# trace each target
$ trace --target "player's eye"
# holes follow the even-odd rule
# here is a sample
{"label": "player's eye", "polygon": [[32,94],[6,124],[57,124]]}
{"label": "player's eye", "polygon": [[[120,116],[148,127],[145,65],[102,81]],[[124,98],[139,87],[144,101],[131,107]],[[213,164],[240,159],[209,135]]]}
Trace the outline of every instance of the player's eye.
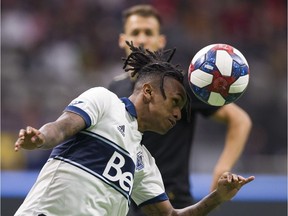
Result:
{"label": "player's eye", "polygon": [[175,107],[179,107],[180,109],[184,109],[183,108],[185,105],[185,100],[181,98],[176,98],[174,99],[173,100],[173,106]]}
{"label": "player's eye", "polygon": [[139,30],[135,30],[131,32],[131,36],[135,36],[139,35]]}
{"label": "player's eye", "polygon": [[177,99],[173,99],[173,106],[178,106],[179,104],[179,100]]}
{"label": "player's eye", "polygon": [[149,29],[145,31],[145,34],[148,36],[153,36],[153,32]]}

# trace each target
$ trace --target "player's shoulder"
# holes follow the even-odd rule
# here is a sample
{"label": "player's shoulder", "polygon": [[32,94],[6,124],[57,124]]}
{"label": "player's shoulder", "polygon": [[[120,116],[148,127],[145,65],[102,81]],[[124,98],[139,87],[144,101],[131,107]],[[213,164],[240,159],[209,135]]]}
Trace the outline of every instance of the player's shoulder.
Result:
{"label": "player's shoulder", "polygon": [[100,99],[101,98],[107,100],[111,100],[109,99],[116,98],[114,99],[118,98],[114,93],[106,88],[101,86],[96,86],[98,87],[93,87],[89,89],[81,95],[83,96],[90,97],[96,100],[96,99]]}
{"label": "player's shoulder", "polygon": [[97,93],[109,94],[110,92],[107,88],[100,86],[96,86],[98,87],[93,87],[87,90],[87,92],[94,93],[98,92]]}

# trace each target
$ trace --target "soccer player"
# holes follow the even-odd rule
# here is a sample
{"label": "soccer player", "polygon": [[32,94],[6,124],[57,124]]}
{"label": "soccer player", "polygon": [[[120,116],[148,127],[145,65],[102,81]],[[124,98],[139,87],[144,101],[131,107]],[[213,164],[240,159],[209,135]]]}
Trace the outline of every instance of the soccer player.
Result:
{"label": "soccer player", "polygon": [[[196,204],[180,210],[173,209],[165,192],[160,172],[149,152],[141,143],[142,133],[146,131],[153,131],[163,135],[172,128],[181,117],[181,109],[185,106],[187,98],[183,83],[183,75],[181,69],[167,61],[165,56],[170,52],[151,52],[141,47],[137,48],[127,43],[132,51],[124,63],[124,68],[136,77],[133,93],[127,98],[119,98],[113,93],[102,87],[91,88],[72,101],[65,109],[63,113],[56,121],[45,124],[39,130],[29,126],[19,131],[19,137],[15,143],[15,151],[22,149],[45,149],[54,148],[47,162],[42,169],[34,185],[15,215],[44,216],[75,215],[88,216],[95,215],[107,216],[126,215],[129,210],[130,197],[140,206],[147,215],[204,215],[223,202],[232,198],[242,186],[255,179],[251,176],[247,178],[226,172],[219,179],[217,189]],[[173,52],[167,58],[171,59]]]}
{"label": "soccer player", "polygon": [[[251,129],[251,121],[249,116],[245,111],[235,104],[231,104],[220,107],[215,107],[207,105],[200,101],[196,98],[188,85],[186,77],[185,80],[185,86],[190,98],[190,108],[187,113],[185,108],[182,113],[183,118],[178,122],[174,128],[164,135],[160,135],[152,132],[145,132],[143,138],[142,142],[147,148],[155,159],[162,175],[166,191],[174,208],[181,208],[194,203],[193,199],[190,193],[189,174],[189,160],[195,127],[197,115],[202,115],[211,119],[223,122],[227,125],[226,139],[223,150],[215,166],[213,174],[213,180],[211,184],[211,191],[215,189],[220,175],[226,171],[231,171],[234,165],[240,157]],[[125,50],[128,56],[130,51],[125,41],[133,41],[136,46],[141,44],[146,48],[153,51],[164,48],[166,44],[166,38],[161,31],[161,18],[155,8],[149,5],[137,5],[127,9],[123,13],[123,32],[119,37],[119,46]],[[123,73],[115,78],[110,84],[108,88],[120,97],[130,95],[135,84],[133,78],[127,73]]]}

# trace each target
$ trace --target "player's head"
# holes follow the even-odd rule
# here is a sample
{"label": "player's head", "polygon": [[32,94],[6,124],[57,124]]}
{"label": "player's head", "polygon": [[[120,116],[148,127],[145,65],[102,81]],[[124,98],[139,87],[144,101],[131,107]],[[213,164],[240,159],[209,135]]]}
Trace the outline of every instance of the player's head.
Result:
{"label": "player's head", "polygon": [[134,91],[132,96],[138,97],[140,95],[140,100],[142,103],[141,114],[141,118],[147,120],[140,122],[143,124],[139,124],[139,130],[142,131],[148,130],[163,134],[165,133],[175,125],[176,121],[180,120],[181,116],[181,110],[186,103],[187,98],[183,83],[183,71],[176,65],[171,64],[170,61],[175,51],[176,50],[160,50],[153,52],[143,48],[142,46],[138,47],[134,47],[132,43],[127,42],[127,46],[131,49],[131,54],[125,59],[124,67],[125,71],[132,71],[131,75],[136,77]]}
{"label": "player's head", "polygon": [[150,5],[137,5],[129,8],[123,11],[122,15],[123,25],[123,33],[120,34],[119,39],[119,46],[124,49],[127,55],[129,55],[130,51],[129,47],[126,45],[125,41],[133,41],[134,45],[137,46],[143,45],[145,49],[150,49],[148,50],[154,51],[164,48],[166,44],[166,40],[165,36],[161,33],[161,29],[162,21],[160,16],[158,12],[155,8]]}

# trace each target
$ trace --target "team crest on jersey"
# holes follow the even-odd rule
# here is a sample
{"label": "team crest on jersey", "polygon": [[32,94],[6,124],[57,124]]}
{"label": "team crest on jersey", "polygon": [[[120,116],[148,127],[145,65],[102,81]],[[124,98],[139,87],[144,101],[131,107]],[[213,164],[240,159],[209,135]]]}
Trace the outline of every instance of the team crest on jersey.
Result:
{"label": "team crest on jersey", "polygon": [[136,166],[136,170],[140,170],[144,168],[143,157],[143,155],[141,151],[137,153],[137,159]]}
{"label": "team crest on jersey", "polygon": [[121,125],[117,127],[118,131],[122,134],[123,137],[125,137],[125,125]]}

